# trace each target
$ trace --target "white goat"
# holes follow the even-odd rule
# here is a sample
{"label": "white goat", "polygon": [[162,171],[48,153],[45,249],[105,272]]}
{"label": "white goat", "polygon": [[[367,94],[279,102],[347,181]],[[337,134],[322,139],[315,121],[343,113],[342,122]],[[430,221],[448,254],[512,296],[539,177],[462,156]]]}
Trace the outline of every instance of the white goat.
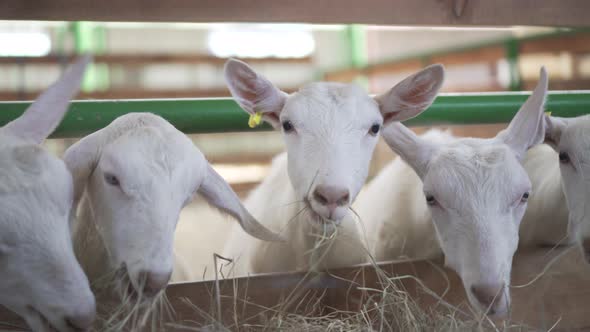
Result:
{"label": "white goat", "polygon": [[533,245],[564,245],[576,243],[581,247],[586,259],[590,263],[590,205],[588,201],[590,194],[590,157],[587,153],[590,149],[590,115],[573,118],[545,117],[545,145],[541,145],[530,150],[524,164],[533,185],[535,194],[530,202],[521,227],[521,241]]}
{"label": "white goat", "polygon": [[232,189],[211,167],[203,155],[190,139],[161,117],[148,113],[133,113],[119,117],[108,126],[84,138],[69,148],[65,154],[65,161],[74,178],[75,198],[75,208],[79,204],[77,221],[74,231],[74,248],[82,266],[92,283],[103,276],[116,273],[115,290],[124,298],[129,292],[146,295],[146,299],[153,299],[167,284],[173,269],[174,259],[173,248],[174,232],[180,211],[198,191],[211,204],[237,220],[246,232],[263,240],[276,240],[280,238],[260,225],[245,209]]}
{"label": "white goat", "polygon": [[225,69],[226,82],[235,100],[249,114],[262,113],[262,118],[276,129],[282,129],[287,152],[274,158],[270,173],[245,201],[245,205],[265,226],[283,233],[287,243],[267,243],[243,237],[235,228],[227,243],[224,255],[234,259],[236,274],[331,268],[364,262],[367,257],[358,223],[349,211],[350,205],[365,182],[371,158],[382,124],[408,119],[422,112],[432,103],[443,81],[444,71],[441,65],[431,66],[405,79],[385,94],[373,98],[354,84],[310,83],[292,95],[287,95],[244,63],[236,60],[228,60]]}
{"label": "white goat", "polygon": [[67,111],[69,102],[77,93],[87,64],[90,59],[86,57],[71,66],[60,79],[47,90],[27,109],[23,115],[0,129],[0,303],[24,318],[33,331],[78,331],[90,328],[95,316],[95,300],[86,277],[77,261],[73,251],[69,225],[69,217],[73,194],[72,178],[63,161],[47,152],[39,146],[55,129]]}
{"label": "white goat", "polygon": [[521,163],[530,147],[542,142],[544,136],[543,119],[543,109],[547,88],[547,75],[542,68],[540,81],[535,90],[513,119],[507,129],[490,139],[456,138],[446,133],[435,132],[419,137],[400,123],[395,123],[385,128],[382,134],[387,143],[406,163],[397,158],[371,182],[361,196],[356,207],[363,221],[373,224],[374,252],[378,260],[394,259],[402,255],[425,258],[438,254],[436,238],[444,254],[446,265],[457,272],[461,278],[471,305],[493,316],[502,316],[507,312],[510,303],[509,290],[512,259],[518,245],[519,225],[524,214],[531,189],[531,183]]}

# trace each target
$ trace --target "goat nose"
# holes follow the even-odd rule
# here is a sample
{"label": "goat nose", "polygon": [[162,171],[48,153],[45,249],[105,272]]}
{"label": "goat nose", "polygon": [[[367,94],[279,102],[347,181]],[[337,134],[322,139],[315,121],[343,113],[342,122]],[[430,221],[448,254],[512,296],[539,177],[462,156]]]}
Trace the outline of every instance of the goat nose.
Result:
{"label": "goat nose", "polygon": [[65,318],[66,325],[71,329],[75,331],[85,331],[91,328],[93,322],[95,318],[95,309],[90,311],[76,314],[77,315],[72,315]]}
{"label": "goat nose", "polygon": [[474,296],[487,312],[490,315],[494,315],[503,309],[502,306],[504,302],[505,292],[505,287],[504,283],[500,284],[484,284],[474,285],[471,287],[471,291]]}
{"label": "goat nose", "polygon": [[348,204],[350,196],[348,190],[343,188],[336,187],[330,186],[317,186],[313,193],[313,197],[319,204],[327,206],[339,206]]}
{"label": "goat nose", "polygon": [[143,280],[144,284],[144,290],[143,288],[144,294],[149,296],[153,296],[166,287],[169,281],[171,276],[171,272],[161,273],[150,271],[144,271],[140,273],[140,280]]}

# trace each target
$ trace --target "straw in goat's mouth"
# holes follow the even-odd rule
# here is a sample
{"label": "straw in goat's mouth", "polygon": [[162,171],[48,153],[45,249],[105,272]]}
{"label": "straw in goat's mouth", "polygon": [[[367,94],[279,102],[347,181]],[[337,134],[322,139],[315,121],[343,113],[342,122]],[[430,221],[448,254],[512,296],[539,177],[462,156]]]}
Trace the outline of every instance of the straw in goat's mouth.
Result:
{"label": "straw in goat's mouth", "polygon": [[167,298],[164,289],[154,296],[147,296],[142,291],[145,280],[141,280],[138,285],[134,287],[126,268],[123,264],[120,268],[103,277],[92,286],[98,294],[103,294],[105,298],[99,301],[97,325],[97,331],[105,332],[126,331],[162,331],[166,320],[174,315],[173,310]]}
{"label": "straw in goat's mouth", "polygon": [[312,225],[317,226],[323,227],[327,225],[336,226],[340,224],[341,220],[335,220],[329,219],[324,217],[313,209],[310,201],[306,198],[303,199],[304,206],[302,210],[298,213],[306,213],[308,219]]}
{"label": "straw in goat's mouth", "polygon": [[59,330],[52,325],[48,318],[43,315],[42,313],[31,306],[27,306],[27,309],[35,315],[38,316],[41,323],[43,325],[44,331],[51,332],[59,332]]}

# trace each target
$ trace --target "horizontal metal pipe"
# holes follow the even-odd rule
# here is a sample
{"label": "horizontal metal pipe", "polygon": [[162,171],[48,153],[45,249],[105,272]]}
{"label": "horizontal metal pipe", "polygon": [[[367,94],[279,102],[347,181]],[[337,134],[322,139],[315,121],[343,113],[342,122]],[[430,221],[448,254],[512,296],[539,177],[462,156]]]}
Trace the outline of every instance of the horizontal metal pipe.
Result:
{"label": "horizontal metal pipe", "polygon": [[[150,112],[162,116],[184,133],[236,132],[258,130],[271,130],[270,126],[264,125],[254,129],[247,127],[248,115],[230,98],[214,98],[212,99],[166,99],[144,100],[108,100],[74,101],[64,120],[52,136],[53,138],[80,137],[91,133],[107,125],[116,118],[126,113],[139,112]],[[406,122],[410,126],[451,125],[504,123],[510,120],[530,94],[529,92],[511,92],[507,93],[449,94],[441,94],[430,108],[419,116]],[[590,113],[590,91],[555,91],[549,95],[546,109],[556,116],[572,117]],[[0,102],[0,126],[19,116],[31,102]]]}

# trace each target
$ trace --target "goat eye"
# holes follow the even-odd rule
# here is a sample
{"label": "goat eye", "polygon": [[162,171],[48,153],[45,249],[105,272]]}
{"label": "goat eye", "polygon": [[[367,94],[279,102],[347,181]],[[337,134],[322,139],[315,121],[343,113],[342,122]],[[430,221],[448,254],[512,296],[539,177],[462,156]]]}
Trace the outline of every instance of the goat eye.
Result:
{"label": "goat eye", "polygon": [[426,201],[428,205],[433,206],[437,204],[437,202],[433,195],[426,195]]}
{"label": "goat eye", "polygon": [[373,124],[370,129],[369,132],[372,136],[375,136],[379,133],[380,129],[381,126],[378,124]]}
{"label": "goat eye", "polygon": [[560,162],[565,164],[570,162],[570,158],[568,154],[569,153],[564,152],[560,152],[559,155],[559,160]]}
{"label": "goat eye", "polygon": [[105,173],[104,176],[105,181],[109,184],[113,186],[119,186],[120,183],[117,177],[112,174],[108,173]]}
{"label": "goat eye", "polygon": [[291,122],[287,120],[282,123],[282,126],[285,133],[288,133],[294,130],[294,128]]}
{"label": "goat eye", "polygon": [[530,194],[529,192],[526,192],[522,195],[521,200],[522,203],[527,202],[528,198],[529,198]]}

